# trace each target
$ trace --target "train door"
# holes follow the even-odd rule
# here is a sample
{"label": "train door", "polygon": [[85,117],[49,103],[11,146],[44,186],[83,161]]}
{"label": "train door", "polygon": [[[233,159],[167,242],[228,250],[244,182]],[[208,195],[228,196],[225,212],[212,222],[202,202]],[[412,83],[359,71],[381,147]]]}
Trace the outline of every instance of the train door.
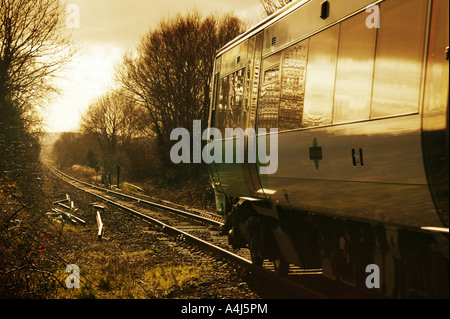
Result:
{"label": "train door", "polygon": [[[208,164],[208,168],[211,180],[215,194],[216,208],[220,214],[224,214],[226,210],[226,202],[224,193],[219,177],[216,167],[214,162]],[[215,113],[216,105],[218,98],[218,87],[220,72],[215,72],[213,82],[213,91],[212,102],[210,111],[208,127],[213,127],[215,122]],[[214,70],[220,70],[221,58],[218,58],[215,62]]]}
{"label": "train door", "polygon": [[[263,39],[263,32],[261,32],[249,40],[247,73],[246,90],[246,99],[248,114],[248,119],[246,128],[257,130],[257,115],[258,95],[261,70],[261,62]],[[249,154],[253,151],[257,152],[256,147],[257,143],[256,139],[252,141],[252,136],[245,135],[245,159],[242,165],[243,174],[249,191],[250,196],[256,197],[265,198],[258,171],[258,163],[249,162]],[[255,146],[255,150],[251,148]]]}

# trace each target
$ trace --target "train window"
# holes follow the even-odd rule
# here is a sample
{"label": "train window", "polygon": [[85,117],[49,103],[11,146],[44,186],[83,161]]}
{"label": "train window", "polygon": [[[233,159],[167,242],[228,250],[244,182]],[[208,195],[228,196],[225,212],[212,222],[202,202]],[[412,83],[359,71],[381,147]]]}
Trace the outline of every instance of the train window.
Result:
{"label": "train window", "polygon": [[418,0],[391,0],[381,3],[380,8],[381,25],[378,31],[375,67],[371,118],[418,111],[422,71],[427,5],[428,1]]}
{"label": "train window", "polygon": [[340,123],[350,121],[369,119],[370,112],[374,59],[376,32],[376,28],[367,28],[365,22],[367,14],[363,12],[341,23],[341,27],[340,31],[335,93],[333,123]]}
{"label": "train window", "polygon": [[279,80],[280,72],[280,63],[281,53],[277,53],[277,54],[272,55],[264,59],[263,64],[263,70],[264,77],[263,84],[265,84],[268,82],[274,81],[278,81]]}
{"label": "train window", "polygon": [[215,120],[216,118],[216,108],[218,100],[218,94],[219,90],[218,87],[219,81],[219,77],[220,73],[218,71],[214,76],[213,92],[212,97],[212,109],[210,114],[209,125],[210,126],[214,126],[216,122]]}
{"label": "train window", "polygon": [[243,98],[244,92],[244,69],[241,69],[220,79],[219,90],[219,100],[218,105],[216,108],[216,127],[221,130],[223,136],[225,136],[225,128],[244,128],[246,121],[247,112],[244,106],[244,102]]}
{"label": "train window", "polygon": [[248,42],[247,67],[246,65],[245,83],[244,106],[247,116],[245,126],[243,129],[247,128],[249,123],[248,122],[253,113],[252,108],[252,78],[254,66],[254,61],[255,41],[255,37],[248,40]]}
{"label": "train window", "polygon": [[[249,116],[250,117],[249,122],[249,127],[255,128],[257,104],[258,98],[258,93],[260,77],[261,63],[262,50],[263,40],[264,35],[261,31],[255,38],[254,59],[253,57],[254,65],[253,70],[253,75],[251,85],[252,92],[251,93],[251,108]],[[247,78],[250,79],[250,77]]]}
{"label": "train window", "polygon": [[268,82],[275,81],[279,80],[280,72],[280,66],[279,64],[269,68],[264,71],[264,84],[266,84]]}
{"label": "train window", "polygon": [[[214,75],[213,93],[212,98],[212,110],[214,111],[216,108],[218,103],[219,89],[218,84],[219,86],[219,81],[221,66],[221,57],[218,57],[215,62],[214,69],[215,74]],[[214,125],[215,121],[210,124]],[[213,111],[213,115],[214,117],[214,113]]]}
{"label": "train window", "polygon": [[310,38],[307,71],[306,75],[305,98],[303,120],[302,127],[308,127],[331,124],[334,94],[336,64],[339,30],[339,25],[336,25],[315,35]]}
{"label": "train window", "polygon": [[278,131],[300,128],[303,112],[305,89],[306,71],[306,67],[308,51],[308,40],[305,40],[288,48],[283,52],[281,76],[281,85],[280,104],[278,122]]}
{"label": "train window", "polygon": [[278,128],[278,113],[280,98],[280,68],[281,52],[270,56],[263,61],[263,82],[261,87],[258,111],[258,127],[263,128]]}

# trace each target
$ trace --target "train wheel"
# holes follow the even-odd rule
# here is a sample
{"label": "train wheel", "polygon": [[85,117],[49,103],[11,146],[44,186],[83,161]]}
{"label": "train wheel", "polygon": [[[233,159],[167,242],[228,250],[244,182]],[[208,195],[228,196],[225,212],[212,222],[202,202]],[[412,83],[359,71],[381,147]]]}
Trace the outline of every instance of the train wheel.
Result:
{"label": "train wheel", "polygon": [[264,259],[264,258],[260,256],[260,246],[259,237],[256,232],[252,232],[249,237],[248,244],[251,256],[252,263],[257,266],[262,266]]}
{"label": "train wheel", "polygon": [[273,262],[274,270],[275,268],[275,273],[280,276],[287,276],[289,272],[289,263],[285,261],[283,257],[278,258],[280,259],[275,259]]}
{"label": "train wheel", "polygon": [[254,264],[256,266],[261,267],[263,264],[263,258],[262,258],[259,256],[255,254],[250,251],[251,255],[252,264]]}

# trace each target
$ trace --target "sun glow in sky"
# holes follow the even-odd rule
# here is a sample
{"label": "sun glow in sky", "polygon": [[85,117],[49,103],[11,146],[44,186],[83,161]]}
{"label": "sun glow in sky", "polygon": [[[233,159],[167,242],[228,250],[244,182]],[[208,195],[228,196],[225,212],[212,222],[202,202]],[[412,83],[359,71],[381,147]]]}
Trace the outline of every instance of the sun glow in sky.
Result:
{"label": "sun glow in sky", "polygon": [[151,0],[67,0],[68,5],[75,5],[79,10],[79,28],[74,28],[70,30],[76,43],[80,49],[57,84],[61,93],[46,110],[44,115],[45,129],[50,132],[75,131],[79,128],[79,121],[91,102],[114,86],[114,69],[121,61],[124,54],[138,46],[141,38],[153,28],[157,27],[161,20],[192,9],[196,9],[204,15],[233,12],[250,25],[256,24],[261,18],[261,7],[258,0],[167,0],[163,1]]}

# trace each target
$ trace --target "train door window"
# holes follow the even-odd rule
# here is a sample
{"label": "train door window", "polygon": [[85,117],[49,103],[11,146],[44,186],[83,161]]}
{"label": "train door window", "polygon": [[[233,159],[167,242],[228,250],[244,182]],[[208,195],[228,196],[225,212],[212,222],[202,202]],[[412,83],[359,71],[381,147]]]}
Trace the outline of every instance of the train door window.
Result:
{"label": "train door window", "polygon": [[248,122],[250,119],[252,112],[252,79],[254,67],[254,61],[255,41],[255,37],[248,40],[248,45],[247,62],[245,78],[245,86],[244,103],[245,113],[247,114],[246,119],[245,128],[247,128],[249,124]]}
{"label": "train door window", "polygon": [[280,66],[281,52],[279,52],[266,58],[263,62],[262,83],[260,93],[258,112],[258,127],[263,128],[278,128],[278,113],[280,98]]}
{"label": "train door window", "polygon": [[307,39],[284,50],[283,54],[281,74],[281,88],[280,105],[278,121],[278,131],[300,128],[303,112],[305,89],[306,69],[308,50],[308,39]]}
{"label": "train door window", "polygon": [[218,72],[214,74],[213,91],[212,97],[212,101],[211,106],[212,104],[209,122],[209,125],[210,127],[215,125],[216,121],[215,122],[216,114],[216,109],[218,101],[219,87],[218,88],[219,83],[219,79],[220,73]]}
{"label": "train door window", "polygon": [[307,71],[306,75],[305,98],[303,120],[302,127],[308,127],[331,124],[334,94],[338,40],[339,32],[339,25],[336,25],[315,35],[310,38]]}
{"label": "train door window", "polygon": [[223,136],[225,136],[225,128],[244,128],[246,120],[246,115],[247,113],[244,107],[244,75],[245,68],[242,68],[220,79],[219,103],[216,109],[216,127],[221,130]]}
{"label": "train door window", "polygon": [[216,123],[215,127],[219,129],[223,134],[225,126],[226,128],[227,109],[229,102],[228,104],[229,92],[228,77],[223,77],[225,78],[220,79],[219,88],[219,94],[218,101],[215,112],[215,119]]}
{"label": "train door window", "polygon": [[253,74],[251,85],[252,90],[251,99],[251,110],[249,116],[250,116],[249,123],[249,127],[255,128],[257,104],[258,98],[259,80],[260,82],[261,64],[262,49],[263,41],[263,31],[255,37],[254,60],[254,66],[252,70]]}
{"label": "train door window", "polygon": [[370,119],[370,111],[374,62],[375,43],[376,37],[376,28],[367,28],[365,22],[368,15],[364,12],[342,22],[340,31],[335,93],[333,123],[339,123],[358,120]]}
{"label": "train door window", "polygon": [[388,0],[380,4],[381,25],[378,30],[373,92],[371,118],[414,112],[418,111],[422,78],[422,67],[424,50],[425,30],[428,1],[420,0]]}

